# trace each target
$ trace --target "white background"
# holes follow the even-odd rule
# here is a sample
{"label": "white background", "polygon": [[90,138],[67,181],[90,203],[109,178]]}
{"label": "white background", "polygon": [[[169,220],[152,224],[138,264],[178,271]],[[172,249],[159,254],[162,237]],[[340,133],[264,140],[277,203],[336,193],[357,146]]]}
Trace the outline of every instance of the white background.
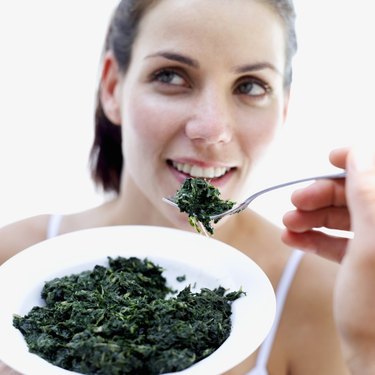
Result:
{"label": "white background", "polygon": [[[101,49],[109,17],[117,0],[16,0],[0,1],[0,226],[27,216],[52,212],[73,212],[101,203],[102,197],[96,193],[89,177],[87,159],[93,135],[93,111]],[[374,43],[375,25],[370,1],[326,0],[296,0],[299,51],[294,61],[294,80],[288,120],[254,174],[249,190],[292,179],[336,170],[328,164],[328,153],[334,147],[361,143],[363,148],[373,147],[373,132],[375,105]],[[290,207],[289,190],[285,189],[254,201],[254,208],[279,225],[283,213]]]}

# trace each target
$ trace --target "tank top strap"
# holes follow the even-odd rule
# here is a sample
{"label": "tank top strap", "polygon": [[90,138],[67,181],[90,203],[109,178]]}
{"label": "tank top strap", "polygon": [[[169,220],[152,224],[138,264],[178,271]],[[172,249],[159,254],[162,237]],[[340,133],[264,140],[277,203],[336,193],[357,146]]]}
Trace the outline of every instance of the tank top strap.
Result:
{"label": "tank top strap", "polygon": [[280,321],[285,303],[291,283],[292,283],[296,271],[304,253],[299,250],[294,250],[287,262],[276,290],[276,310],[274,322],[268,335],[260,347],[255,367],[247,375],[268,375],[267,366],[268,361]]}
{"label": "tank top strap", "polygon": [[58,235],[60,230],[60,226],[63,215],[59,214],[54,214],[50,216],[47,227],[47,233],[46,238],[49,239],[54,237]]}

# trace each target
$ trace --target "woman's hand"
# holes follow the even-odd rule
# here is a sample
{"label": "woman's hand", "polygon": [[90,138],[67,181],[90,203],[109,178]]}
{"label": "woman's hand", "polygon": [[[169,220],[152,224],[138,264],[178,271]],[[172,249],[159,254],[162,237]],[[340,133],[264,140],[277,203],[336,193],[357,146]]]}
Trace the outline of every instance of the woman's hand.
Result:
{"label": "woman's hand", "polygon": [[[283,235],[283,240],[288,244],[308,251],[312,251],[327,258],[342,262],[335,287],[334,306],[335,319],[342,341],[345,358],[353,374],[375,374],[375,153],[365,159],[363,153],[356,153],[347,149],[342,149],[331,152],[330,159],[335,166],[347,169],[347,177],[345,185],[342,181],[319,181],[308,187],[295,192],[292,197],[296,210],[285,215],[284,222],[286,229]],[[337,238],[315,231],[314,228],[323,226],[334,229],[347,230],[351,229],[354,234],[352,239]]]}
{"label": "woman's hand", "polygon": [[[326,228],[349,231],[351,226],[350,223],[350,217],[347,205],[345,191],[345,180],[319,180],[307,187],[296,191],[292,194],[292,202],[297,209],[287,213],[284,217],[283,221],[286,228],[283,234],[283,238],[284,242],[292,246],[316,253],[327,258],[340,262],[344,255],[347,247],[347,239],[342,237],[337,237],[315,230],[315,228],[326,227]],[[340,168],[345,168],[348,149],[340,149],[332,152],[330,158],[332,164]]]}

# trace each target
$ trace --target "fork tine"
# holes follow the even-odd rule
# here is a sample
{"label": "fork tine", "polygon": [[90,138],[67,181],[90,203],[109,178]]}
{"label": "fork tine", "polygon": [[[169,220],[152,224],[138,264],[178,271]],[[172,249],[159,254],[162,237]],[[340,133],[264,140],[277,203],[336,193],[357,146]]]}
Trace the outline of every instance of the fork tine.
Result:
{"label": "fork tine", "polygon": [[198,224],[199,222],[198,226],[199,225],[201,232],[201,234],[205,235],[207,237],[211,237],[208,233],[206,229],[202,223],[202,222],[199,221]]}
{"label": "fork tine", "polygon": [[162,200],[167,203],[174,207],[177,207],[178,209],[178,206],[173,199],[167,197],[163,197]]}

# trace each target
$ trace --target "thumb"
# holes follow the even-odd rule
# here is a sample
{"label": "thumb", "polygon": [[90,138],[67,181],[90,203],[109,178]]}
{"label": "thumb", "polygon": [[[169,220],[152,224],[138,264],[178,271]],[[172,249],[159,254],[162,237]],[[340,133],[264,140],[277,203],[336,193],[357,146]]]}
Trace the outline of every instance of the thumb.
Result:
{"label": "thumb", "polygon": [[[348,248],[342,262],[335,290],[335,313],[336,321],[343,339],[343,346],[346,357],[353,362],[360,360],[374,347],[375,327],[373,323],[375,316],[375,301],[373,297],[375,293],[375,171],[375,155],[373,151],[352,149],[349,153],[347,159],[347,168],[346,191],[347,202],[350,213],[352,229],[355,237],[349,241]],[[369,358],[373,358],[373,353],[370,353]]]}
{"label": "thumb", "polygon": [[373,150],[367,150],[353,149],[348,153],[347,168],[348,173],[346,185],[347,202],[349,207],[351,218],[352,229],[356,238],[360,243],[361,251],[365,251],[366,248],[371,249],[375,254],[375,164],[375,154]]}

